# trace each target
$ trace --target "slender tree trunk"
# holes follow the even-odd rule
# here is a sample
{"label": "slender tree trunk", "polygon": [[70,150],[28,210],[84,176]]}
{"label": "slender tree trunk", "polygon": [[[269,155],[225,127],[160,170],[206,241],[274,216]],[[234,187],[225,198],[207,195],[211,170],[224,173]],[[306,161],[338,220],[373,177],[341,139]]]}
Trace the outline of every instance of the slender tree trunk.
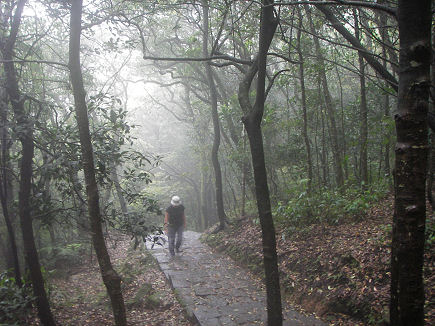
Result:
{"label": "slender tree trunk", "polygon": [[340,136],[342,139],[342,153],[343,163],[344,177],[346,181],[349,177],[349,174],[348,159],[346,158],[347,154],[346,131],[345,122],[345,116],[343,98],[343,87],[341,77],[341,75],[339,71],[338,66],[336,66],[336,71],[337,77],[340,93],[340,99],[341,121],[341,132]]}
{"label": "slender tree trunk", "polygon": [[89,212],[93,243],[96,253],[103,281],[107,289],[111,302],[116,326],[126,326],[126,315],[123,297],[121,290],[121,279],[112,266],[104,238],[101,222],[98,189],[96,181],[93,157],[93,150],[90,137],[88,115],[80,63],[80,40],[81,28],[82,0],[73,0],[71,4],[70,33],[69,54],[69,60],[70,76],[73,89],[77,122],[79,129],[83,166],[85,177],[88,207]]}
{"label": "slender tree trunk", "polygon": [[[213,127],[214,131],[214,137],[212,151],[212,161],[214,169],[215,177],[216,201],[217,213],[219,221],[219,226],[218,230],[224,229],[227,218],[224,207],[223,195],[222,174],[218,156],[220,143],[220,126],[218,113],[217,92],[216,86],[213,77],[212,69],[209,62],[204,63],[208,86],[209,86],[210,94],[209,94],[211,103]],[[203,57],[209,57],[208,48],[209,18],[209,6],[207,0],[202,0],[203,12]]]}
{"label": "slender tree trunk", "polygon": [[16,283],[21,289],[22,283],[19,260],[18,255],[18,251],[16,242],[15,233],[11,221],[9,214],[9,209],[7,201],[7,194],[5,191],[6,186],[5,183],[5,175],[4,174],[0,178],[0,195],[3,215],[8,233],[9,241],[10,252],[12,256],[13,267],[14,271],[14,275],[16,280]]}
{"label": "slender tree trunk", "polygon": [[246,139],[245,130],[244,128],[243,137],[243,153],[242,158],[243,156],[242,169],[242,208],[241,213],[242,217],[246,217],[246,185],[247,181],[248,165],[246,154]]}
{"label": "slender tree trunk", "polygon": [[[392,186],[391,177],[390,155],[390,140],[391,136],[389,130],[389,128],[385,128],[384,134],[385,140],[384,151],[383,155],[384,167],[384,176],[388,181],[389,187],[391,191],[393,186],[393,184]],[[384,119],[390,119],[390,105],[389,94],[385,93],[383,97],[384,97],[384,104],[383,102],[384,110]]]}
{"label": "slender tree trunk", "polygon": [[8,108],[6,86],[4,82],[3,74],[1,74],[0,95],[0,113],[1,151],[0,162],[1,166],[0,171],[0,196],[3,214],[8,234],[9,241],[7,246],[8,258],[8,264],[10,259],[13,266],[7,266],[8,268],[13,268],[17,286],[22,287],[22,282],[15,233],[10,216],[9,202],[10,192],[10,184],[8,168],[10,168],[9,159],[9,151],[10,145],[8,129]]}
{"label": "slender tree trunk", "polygon": [[204,168],[206,160],[204,156],[205,156],[203,152],[200,153],[200,157],[201,163],[200,161],[201,173],[200,196],[201,200],[200,200],[201,222],[201,226],[203,230],[207,229],[208,227],[209,216],[207,214],[207,180],[206,169]]}
{"label": "slender tree trunk", "polygon": [[[367,141],[368,137],[367,118],[368,109],[367,106],[366,93],[365,68],[364,59],[360,52],[358,52],[358,56],[360,80],[360,144],[360,172],[361,176],[360,178],[363,189],[366,189],[369,182],[368,177],[367,152]],[[357,9],[354,9],[355,38],[360,41],[359,15]]]}
{"label": "slender tree trunk", "polygon": [[[430,146],[429,151],[430,151],[428,167],[427,195],[429,201],[431,205],[432,211],[435,211],[435,200],[433,194],[434,175],[435,169],[435,131],[431,129],[430,138]],[[435,23],[432,29],[432,48],[431,71],[431,80],[430,99],[429,104],[430,102],[429,112],[433,118],[435,115],[435,54]],[[435,8],[435,3],[432,7]]]}
{"label": "slender tree trunk", "polygon": [[[390,128],[385,128],[384,135],[385,139],[384,158],[384,172],[385,178],[387,178],[390,190],[392,190],[393,186],[391,180],[390,152],[390,139],[391,135],[389,129]],[[387,43],[389,43],[389,40],[386,27],[387,25],[387,17],[385,13],[380,13],[380,24],[382,44],[382,50],[383,60],[382,64],[385,70],[387,70]],[[390,119],[390,101],[389,94],[385,91],[384,98],[384,119]]]}
{"label": "slender tree trunk", "polygon": [[[261,123],[264,111],[266,66],[267,53],[277,26],[277,21],[273,15],[273,1],[267,0],[263,0],[262,3],[259,44],[259,50],[257,58],[249,69],[239,86],[239,101],[245,115],[242,120],[246,128],[250,144],[253,167],[258,210],[262,232],[263,255],[265,270],[265,275],[267,298],[267,324],[270,326],[278,326],[282,325],[282,311],[277,254],[276,249],[276,242],[274,222],[272,216],[264,153]],[[249,91],[253,78],[258,70],[258,74],[256,100],[253,106],[249,103]]]}
{"label": "slender tree trunk", "polygon": [[19,197],[18,202],[20,221],[22,232],[25,255],[27,264],[29,268],[33,291],[36,298],[39,319],[44,326],[51,326],[55,324],[50,308],[44,286],[44,282],[38,257],[33,231],[30,202],[33,158],[34,154],[33,131],[33,126],[25,111],[24,100],[19,89],[16,71],[13,61],[13,51],[21,20],[21,16],[26,0],[20,0],[17,4],[9,37],[6,41],[2,48],[3,59],[7,62],[3,62],[6,78],[6,87],[10,102],[12,106],[17,125],[20,126],[18,137],[22,146],[22,153],[20,165]]}
{"label": "slender tree trunk", "polygon": [[397,135],[395,169],[395,204],[393,222],[391,285],[390,324],[396,326],[404,326],[411,325],[424,326],[424,296],[423,271],[425,231],[426,212],[425,193],[425,181],[426,177],[428,144],[427,135],[427,120],[430,80],[430,65],[431,49],[430,45],[431,25],[431,0],[413,1],[399,0],[398,9],[399,36],[400,40],[398,107],[398,112],[395,117]]}
{"label": "slender tree trunk", "polygon": [[117,166],[113,165],[111,167],[111,178],[113,183],[115,187],[115,189],[122,212],[123,214],[127,214],[128,212],[128,208],[127,203],[123,195],[121,186],[119,180],[116,167]]}
{"label": "slender tree trunk", "polygon": [[313,21],[312,22],[311,12],[307,5],[305,5],[305,8],[309,22],[311,31],[313,35],[313,40],[315,45],[316,57],[319,64],[319,75],[322,87],[325,104],[327,110],[328,116],[330,123],[331,141],[334,164],[334,169],[337,187],[341,188],[344,184],[344,180],[342,164],[342,160],[338,137],[337,125],[335,119],[335,109],[333,103],[332,97],[329,90],[328,83],[326,75],[324,59],[321,50],[319,39],[317,38],[315,29]]}
{"label": "slender tree trunk", "polygon": [[316,160],[315,165],[315,166],[317,173],[317,180],[316,184],[318,185],[322,185],[321,165],[320,150],[318,142],[319,134],[318,130],[319,128],[319,119],[318,115],[320,110],[316,110],[315,115],[315,120],[314,141],[314,151]]}
{"label": "slender tree trunk", "polygon": [[301,45],[302,19],[302,15],[300,10],[298,7],[299,22],[299,26],[297,34],[297,49],[299,60],[299,75],[301,91],[301,104],[303,112],[303,128],[302,132],[305,144],[306,152],[307,170],[308,174],[307,193],[311,195],[312,187],[312,181],[313,175],[312,168],[311,147],[309,138],[308,133],[308,120],[307,116],[306,93],[305,85],[304,68],[304,60]]}
{"label": "slender tree trunk", "polygon": [[[323,184],[325,187],[328,186],[329,182],[329,178],[328,167],[329,166],[328,161],[327,145],[325,127],[325,122],[323,110],[321,107],[320,113],[321,121],[322,135],[321,146],[322,144],[321,158],[322,174],[323,180]],[[320,88],[319,86],[319,90],[320,92]]]}

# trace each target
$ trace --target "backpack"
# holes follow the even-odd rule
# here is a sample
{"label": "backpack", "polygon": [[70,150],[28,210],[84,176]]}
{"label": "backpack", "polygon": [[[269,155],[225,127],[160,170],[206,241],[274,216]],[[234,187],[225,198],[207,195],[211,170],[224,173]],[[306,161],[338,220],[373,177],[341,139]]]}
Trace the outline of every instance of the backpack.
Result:
{"label": "backpack", "polygon": [[182,225],[184,221],[183,222],[184,207],[183,205],[175,206],[170,205],[166,210],[168,214],[168,222],[170,226],[173,226],[178,227]]}

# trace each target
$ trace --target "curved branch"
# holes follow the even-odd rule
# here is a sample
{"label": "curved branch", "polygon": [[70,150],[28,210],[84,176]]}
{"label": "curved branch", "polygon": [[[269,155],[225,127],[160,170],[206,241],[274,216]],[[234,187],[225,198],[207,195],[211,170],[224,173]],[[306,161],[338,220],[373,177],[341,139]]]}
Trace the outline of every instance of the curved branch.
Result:
{"label": "curved branch", "polygon": [[318,10],[322,12],[326,18],[329,20],[333,27],[335,29],[350,43],[351,43],[367,62],[374,70],[382,76],[393,89],[397,92],[398,88],[398,82],[396,78],[375,58],[374,54],[366,50],[359,40],[354,37],[343,25],[335,16],[333,12],[329,8],[322,6],[318,6],[317,1],[312,1],[312,5],[314,3]]}
{"label": "curved branch", "polygon": [[269,83],[265,93],[265,99],[266,99],[273,85],[276,78],[281,74],[285,72],[292,71],[289,69],[284,69],[275,73],[273,77],[269,80]]}

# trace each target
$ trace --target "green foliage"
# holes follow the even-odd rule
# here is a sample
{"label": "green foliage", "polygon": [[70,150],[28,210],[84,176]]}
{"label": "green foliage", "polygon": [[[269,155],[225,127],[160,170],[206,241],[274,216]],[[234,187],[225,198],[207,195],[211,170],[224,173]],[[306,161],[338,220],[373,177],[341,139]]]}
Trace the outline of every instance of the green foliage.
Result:
{"label": "green foliage", "polygon": [[7,272],[0,273],[0,325],[22,325],[24,321],[23,319],[28,315],[31,309],[31,303],[34,299],[30,293],[30,287],[24,285],[21,289],[16,285],[15,278],[8,276]]}
{"label": "green foliage", "polygon": [[432,218],[427,220],[425,236],[426,237],[425,242],[426,247],[428,248],[432,247],[435,242],[435,219]]}
{"label": "green foliage", "polygon": [[41,261],[46,268],[53,269],[65,268],[69,268],[72,266],[79,265],[82,261],[84,253],[86,249],[86,244],[77,242],[64,245],[56,246],[47,246],[40,249]]}
{"label": "green foliage", "polygon": [[116,220],[116,224],[113,224],[113,226],[125,234],[130,235],[132,240],[134,240],[134,250],[142,243],[149,241],[156,243],[160,240],[160,235],[164,233],[160,226],[153,225],[153,221],[152,221],[150,216],[146,214],[142,214],[136,211],[131,211],[127,214],[122,214],[115,216],[113,216],[113,220]]}
{"label": "green foliage", "polygon": [[336,190],[324,189],[317,193],[310,195],[304,190],[307,180],[303,179],[291,191],[291,199],[284,204],[281,200],[274,209],[274,215],[279,223],[288,228],[298,228],[310,225],[316,223],[338,224],[347,219],[356,221],[362,218],[372,202],[374,202],[385,195],[386,191],[386,187],[382,185],[374,186],[365,191],[354,187],[348,187],[345,193],[341,193]]}
{"label": "green foliage", "polygon": [[142,305],[149,309],[156,308],[160,306],[162,301],[160,294],[154,290],[152,284],[146,283],[140,287],[134,296],[126,301],[126,305],[129,309],[137,307],[142,306]]}

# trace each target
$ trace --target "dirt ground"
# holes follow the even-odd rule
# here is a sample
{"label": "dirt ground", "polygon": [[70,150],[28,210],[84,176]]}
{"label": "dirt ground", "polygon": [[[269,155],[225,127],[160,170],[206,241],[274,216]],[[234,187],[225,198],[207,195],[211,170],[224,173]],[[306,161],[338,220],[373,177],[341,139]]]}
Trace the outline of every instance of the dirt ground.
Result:
{"label": "dirt ground", "polygon": [[[277,246],[281,283],[287,299],[310,312],[314,312],[332,325],[386,325],[389,319],[390,259],[392,209],[393,199],[390,197],[370,209],[366,216],[361,217],[359,221],[351,221],[338,225],[313,225],[305,229],[291,233],[277,230]],[[255,271],[261,277],[262,271],[261,227],[246,218],[219,235],[205,237],[206,241],[217,250],[225,252],[241,263]],[[424,272],[426,298],[426,325],[435,325],[435,243],[426,245]],[[434,225],[434,214],[428,214],[428,225]]]}
{"label": "dirt ground", "polygon": [[[162,273],[158,268],[153,258],[143,249],[132,250],[129,238],[117,235],[109,238],[108,245],[112,262],[123,279],[123,292],[127,313],[128,325],[153,326],[191,326],[196,325],[187,319],[182,308]],[[114,324],[109,302],[104,285],[102,281],[98,265],[95,258],[91,261],[86,261],[82,266],[76,267],[68,271],[68,277],[51,279],[49,287],[49,293],[52,304],[52,311],[58,325],[65,326],[109,326]],[[27,321],[27,325],[41,325],[35,315]]]}

